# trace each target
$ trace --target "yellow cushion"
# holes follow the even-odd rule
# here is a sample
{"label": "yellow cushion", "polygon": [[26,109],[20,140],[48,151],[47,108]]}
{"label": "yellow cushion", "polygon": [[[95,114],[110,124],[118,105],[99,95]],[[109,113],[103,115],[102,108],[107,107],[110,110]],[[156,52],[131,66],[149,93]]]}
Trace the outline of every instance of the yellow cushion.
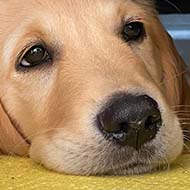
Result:
{"label": "yellow cushion", "polygon": [[0,190],[55,190],[119,190],[190,190],[190,155],[184,155],[180,158],[172,165],[170,170],[163,172],[138,176],[126,177],[89,177],[75,176],[60,174],[50,171],[26,158],[10,157],[0,157]]}

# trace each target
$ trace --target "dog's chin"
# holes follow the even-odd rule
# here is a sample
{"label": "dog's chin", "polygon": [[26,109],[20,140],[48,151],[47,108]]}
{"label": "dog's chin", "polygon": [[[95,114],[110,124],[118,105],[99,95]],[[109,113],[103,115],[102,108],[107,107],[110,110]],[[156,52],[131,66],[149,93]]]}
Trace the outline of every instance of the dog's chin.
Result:
{"label": "dog's chin", "polygon": [[54,171],[62,173],[77,175],[133,175],[138,174],[149,173],[156,170],[157,166],[161,166],[163,164],[168,164],[164,158],[165,152],[160,145],[156,147],[152,144],[146,145],[141,151],[137,151],[132,148],[128,147],[120,147],[117,145],[113,145],[113,143],[109,143],[102,140],[96,147],[92,144],[86,143],[86,145],[82,143],[74,143],[70,141],[65,142],[61,140],[54,142],[47,142],[46,138],[46,144],[39,144],[40,141],[45,142],[40,140],[35,142],[38,144],[33,143],[30,150],[30,155],[33,160],[42,164],[46,167]]}
{"label": "dog's chin", "polygon": [[[117,166],[117,168],[113,168],[109,170],[106,173],[106,171],[102,174],[99,175],[106,175],[110,176],[108,175],[121,176],[132,175],[136,175],[148,173],[151,173],[157,170],[158,169],[160,169],[161,167],[159,168],[154,165],[155,164],[146,163],[142,163],[138,162],[140,163],[135,163],[131,164],[128,166],[122,167],[124,166]],[[165,167],[162,167],[162,169],[163,168]],[[164,164],[162,165],[164,166]]]}
{"label": "dog's chin", "polygon": [[[117,151],[111,155],[103,155],[95,157],[87,156],[88,155],[76,156],[76,158],[73,154],[73,161],[70,154],[70,161],[63,158],[61,162],[58,161],[58,154],[52,154],[51,156],[46,154],[46,159],[44,154],[39,160],[39,157],[35,157],[35,153],[34,155],[31,151],[31,157],[36,161],[40,163],[49,169],[61,173],[76,175],[92,176],[96,175],[100,176],[105,175],[109,176],[112,175],[116,176],[133,175],[148,173],[151,173],[161,169],[168,168],[165,167],[168,163],[163,160],[156,160],[152,154],[152,159],[150,153],[145,152],[139,153],[136,151],[133,152],[130,157],[127,157],[128,153],[126,148],[126,153],[122,152]],[[126,154],[126,156],[122,155]]]}

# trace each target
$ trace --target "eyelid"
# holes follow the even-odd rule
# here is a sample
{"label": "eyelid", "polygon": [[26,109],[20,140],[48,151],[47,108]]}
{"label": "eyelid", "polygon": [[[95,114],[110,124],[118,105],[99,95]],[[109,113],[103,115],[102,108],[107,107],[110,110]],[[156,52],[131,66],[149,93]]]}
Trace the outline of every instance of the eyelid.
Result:
{"label": "eyelid", "polygon": [[122,19],[122,24],[128,24],[132,22],[142,22],[142,18],[138,16],[124,16]]}
{"label": "eyelid", "polygon": [[[17,71],[20,70],[21,70],[21,66],[20,64],[24,56],[27,52],[28,51],[34,46],[43,46],[48,52],[51,56],[52,60],[54,60],[54,49],[47,45],[44,41],[40,40],[35,40],[33,41],[32,41],[28,43],[25,45],[17,56],[16,61],[15,67]],[[23,68],[22,70],[28,70],[27,68]]]}
{"label": "eyelid", "polygon": [[30,48],[33,48],[31,47],[38,45],[36,46],[41,45],[44,47],[46,47],[45,43],[43,41],[37,40],[36,41],[32,41],[28,43],[25,45],[17,56],[16,59],[16,61],[17,59],[16,64],[19,64],[22,59],[22,58],[25,54],[26,52],[30,50]]}

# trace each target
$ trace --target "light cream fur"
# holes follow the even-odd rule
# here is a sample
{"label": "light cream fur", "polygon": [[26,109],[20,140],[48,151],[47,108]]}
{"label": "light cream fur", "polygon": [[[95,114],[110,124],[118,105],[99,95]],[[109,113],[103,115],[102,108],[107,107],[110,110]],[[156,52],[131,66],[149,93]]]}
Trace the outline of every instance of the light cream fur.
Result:
{"label": "light cream fur", "polygon": [[[79,1],[69,0],[5,0],[0,0],[0,98],[3,106],[0,113],[0,152],[25,155],[29,152],[31,158],[51,169],[61,172],[84,175],[107,174],[118,174],[122,175],[129,174],[149,172],[158,165],[162,163],[170,163],[181,154],[183,147],[183,137],[178,113],[183,111],[181,105],[190,105],[190,89],[187,82],[184,70],[186,69],[171,40],[158,20],[152,1],[128,0],[83,0]],[[113,93],[120,91],[142,94],[146,93],[158,102],[163,120],[163,126],[153,141],[146,144],[140,152],[135,151],[129,147],[118,148],[110,142],[106,141],[95,125],[94,118],[100,109]],[[53,49],[56,55],[53,64],[39,69],[34,69],[24,73],[15,69],[16,60],[18,55],[27,44],[34,44],[41,40]],[[130,44],[123,42],[119,35],[123,19],[139,20],[145,24],[146,36],[143,42]],[[29,140],[24,143],[20,136]],[[14,129],[14,133],[7,132]],[[13,137],[17,141],[11,141]],[[10,141],[5,142],[4,138]]]}

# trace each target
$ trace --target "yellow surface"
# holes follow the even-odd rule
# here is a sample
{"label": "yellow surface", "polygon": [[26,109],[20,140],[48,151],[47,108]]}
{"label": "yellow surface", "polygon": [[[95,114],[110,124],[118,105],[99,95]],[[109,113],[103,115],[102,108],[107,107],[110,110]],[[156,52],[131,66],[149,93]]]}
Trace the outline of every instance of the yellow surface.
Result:
{"label": "yellow surface", "polygon": [[29,159],[24,158],[20,158],[0,157],[0,190],[60,190],[190,190],[190,155],[184,155],[171,167],[170,171],[163,172],[145,175],[140,176],[126,177],[86,177],[72,176],[60,174],[47,170],[41,166],[34,163]]}

